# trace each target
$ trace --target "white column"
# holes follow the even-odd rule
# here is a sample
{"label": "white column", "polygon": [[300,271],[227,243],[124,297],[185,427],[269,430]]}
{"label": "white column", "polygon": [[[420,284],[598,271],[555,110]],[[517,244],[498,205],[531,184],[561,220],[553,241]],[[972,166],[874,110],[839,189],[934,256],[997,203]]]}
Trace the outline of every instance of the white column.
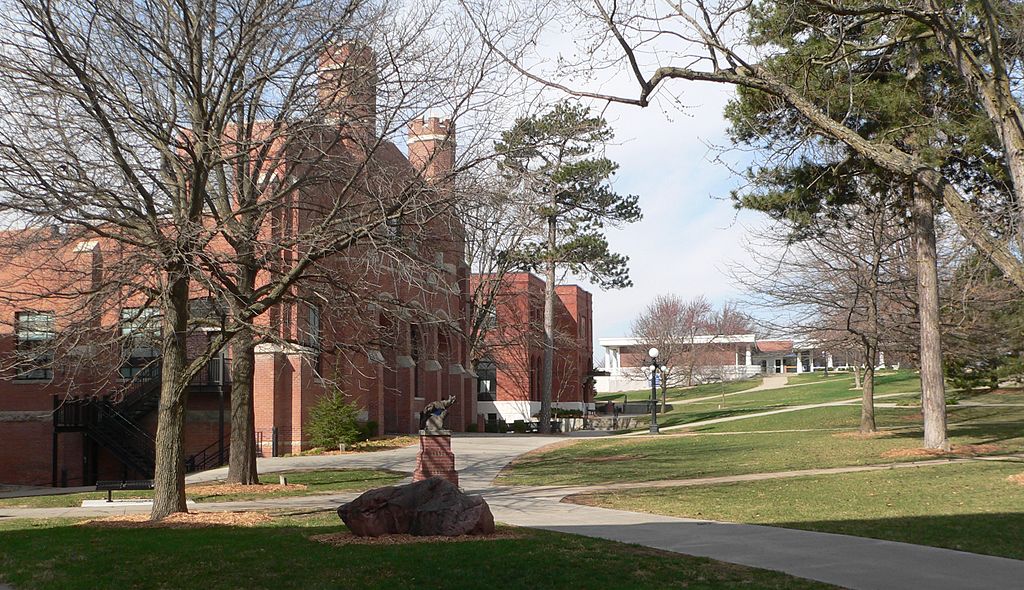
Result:
{"label": "white column", "polygon": [[884,353],[883,351],[879,351],[878,356],[878,366],[883,367],[885,366],[885,360]]}
{"label": "white column", "polygon": [[796,369],[796,371],[798,374],[803,372],[802,361],[802,352],[797,352]]}
{"label": "white column", "polygon": [[752,353],[751,346],[748,345],[746,348],[745,355],[745,364],[749,367],[752,363]]}
{"label": "white column", "polygon": [[833,364],[833,358],[831,353],[826,353],[826,364],[827,368],[832,369],[834,365]]}
{"label": "white column", "polygon": [[611,356],[609,348],[606,347],[604,357],[604,369],[609,370],[611,366]]}

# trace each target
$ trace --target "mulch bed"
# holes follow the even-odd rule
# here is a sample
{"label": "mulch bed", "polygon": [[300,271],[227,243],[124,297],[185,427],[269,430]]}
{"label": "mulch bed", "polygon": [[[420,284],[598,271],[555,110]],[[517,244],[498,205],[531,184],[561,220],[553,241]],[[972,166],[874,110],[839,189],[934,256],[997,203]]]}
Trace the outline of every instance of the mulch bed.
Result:
{"label": "mulch bed", "polygon": [[890,431],[879,431],[863,433],[858,431],[849,431],[847,432],[842,432],[833,434],[833,437],[837,438],[862,440],[892,437],[894,433]]}
{"label": "mulch bed", "polygon": [[334,546],[359,545],[398,545],[422,543],[442,543],[488,541],[510,539],[518,539],[524,537],[522,533],[509,530],[500,530],[492,534],[486,535],[465,535],[453,537],[443,536],[417,536],[406,534],[385,535],[378,537],[361,537],[348,532],[332,533],[308,536],[309,540]]}
{"label": "mulch bed", "polygon": [[281,491],[292,491],[307,490],[306,484],[289,484],[285,485],[277,484],[260,484],[256,485],[228,484],[210,484],[190,485],[186,486],[186,493],[198,496],[216,496],[232,494],[268,494]]}
{"label": "mulch bed", "polygon": [[297,454],[286,454],[285,457],[298,456],[329,456],[359,454],[369,452],[399,449],[414,445],[419,442],[418,436],[396,436],[386,438],[372,439],[354,444],[345,451],[341,451],[337,449],[315,448],[307,450]]}
{"label": "mulch bed", "polygon": [[970,457],[980,455],[991,454],[1003,450],[1003,446],[992,444],[981,444],[977,445],[963,445],[953,446],[949,452],[936,449],[913,448],[901,449],[893,449],[880,454],[884,458],[925,457]]}
{"label": "mulch bed", "polygon": [[174,513],[158,521],[152,521],[148,514],[140,514],[120,515],[83,521],[80,525],[101,528],[131,529],[140,528],[165,528],[182,529],[201,528],[218,526],[251,527],[271,521],[272,517],[265,513],[259,512],[194,512],[190,513]]}

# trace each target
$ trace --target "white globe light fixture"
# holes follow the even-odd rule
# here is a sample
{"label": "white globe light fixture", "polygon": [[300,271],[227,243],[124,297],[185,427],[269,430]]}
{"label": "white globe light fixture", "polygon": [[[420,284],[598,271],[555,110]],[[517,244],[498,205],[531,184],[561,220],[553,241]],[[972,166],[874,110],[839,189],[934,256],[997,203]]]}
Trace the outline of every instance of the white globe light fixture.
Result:
{"label": "white globe light fixture", "polygon": [[651,360],[650,370],[651,388],[651,413],[650,434],[659,434],[659,428],[657,424],[657,396],[658,374],[659,369],[664,369],[663,365],[659,365],[658,361],[659,351],[656,347],[651,347],[648,352]]}

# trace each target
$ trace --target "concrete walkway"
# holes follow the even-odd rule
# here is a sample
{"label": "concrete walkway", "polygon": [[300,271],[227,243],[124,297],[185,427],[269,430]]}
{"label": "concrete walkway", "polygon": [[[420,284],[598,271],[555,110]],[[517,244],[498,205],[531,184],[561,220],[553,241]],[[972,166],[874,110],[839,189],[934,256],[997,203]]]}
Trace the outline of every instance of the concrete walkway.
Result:
{"label": "concrete walkway", "polygon": [[[484,494],[498,522],[609,539],[760,568],[771,569],[848,588],[870,590],[926,587],[930,590],[958,590],[966,588],[1019,588],[1024,577],[1024,561],[1001,558],[908,544],[839,535],[762,526],[691,520],[571,504],[562,501],[566,495],[595,488],[519,488],[494,486],[492,482],[502,467],[518,455],[564,439],[542,436],[457,436],[453,440],[462,485],[469,492]],[[367,454],[269,459],[259,461],[260,472],[300,469],[375,467],[410,472],[414,467],[415,447]],[[273,510],[297,513],[334,509],[357,494],[346,493],[245,502],[197,504],[197,511],[250,510]],[[0,509],[0,518],[23,517],[83,517],[123,512],[148,512],[147,507],[124,507],[96,509]],[[192,481],[204,481],[224,475],[216,471],[192,477]]]}
{"label": "concrete walkway", "polygon": [[682,519],[538,500],[513,493],[506,498],[493,493],[486,496],[497,520],[517,525],[608,539],[755,567],[780,571],[793,575],[858,590],[884,590],[926,588],[930,590],[997,589],[1021,588],[1024,578],[1024,561],[979,555],[943,549],[841,535],[759,526]]}
{"label": "concrete walkway", "polygon": [[[661,433],[667,432],[746,419],[805,410],[846,405],[860,401],[861,397],[856,397],[837,401],[789,406],[776,409],[705,420],[660,428]],[[901,392],[874,396],[875,400],[908,395],[914,392]],[[624,437],[643,436],[658,436],[642,430],[619,435]],[[753,390],[747,390],[739,393],[747,393]]]}

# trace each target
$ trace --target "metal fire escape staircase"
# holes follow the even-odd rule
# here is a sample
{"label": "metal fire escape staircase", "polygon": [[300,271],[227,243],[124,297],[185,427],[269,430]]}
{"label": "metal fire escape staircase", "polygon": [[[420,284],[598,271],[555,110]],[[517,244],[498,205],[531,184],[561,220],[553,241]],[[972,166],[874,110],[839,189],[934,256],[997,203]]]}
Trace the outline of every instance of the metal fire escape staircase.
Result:
{"label": "metal fire escape staircase", "polygon": [[[125,479],[149,479],[154,476],[156,440],[142,425],[143,420],[159,406],[161,383],[160,372],[156,371],[154,375],[139,379],[125,395],[115,401],[112,397],[56,399],[53,412],[55,433],[68,432],[82,432],[111,453],[126,466]],[[186,458],[186,472],[197,471],[222,465],[227,461],[229,437],[225,436],[199,452]],[[226,363],[227,359],[217,358],[189,383],[189,387],[194,391],[222,391],[229,381],[221,363]]]}
{"label": "metal fire escape staircase", "polygon": [[54,416],[54,432],[83,432],[119,459],[127,469],[135,472],[136,478],[148,479],[153,476],[155,461],[155,440],[140,424],[143,418],[155,410],[159,403],[161,379],[158,374],[138,382],[120,400],[112,401],[110,397],[96,399],[92,398],[55,399]]}

